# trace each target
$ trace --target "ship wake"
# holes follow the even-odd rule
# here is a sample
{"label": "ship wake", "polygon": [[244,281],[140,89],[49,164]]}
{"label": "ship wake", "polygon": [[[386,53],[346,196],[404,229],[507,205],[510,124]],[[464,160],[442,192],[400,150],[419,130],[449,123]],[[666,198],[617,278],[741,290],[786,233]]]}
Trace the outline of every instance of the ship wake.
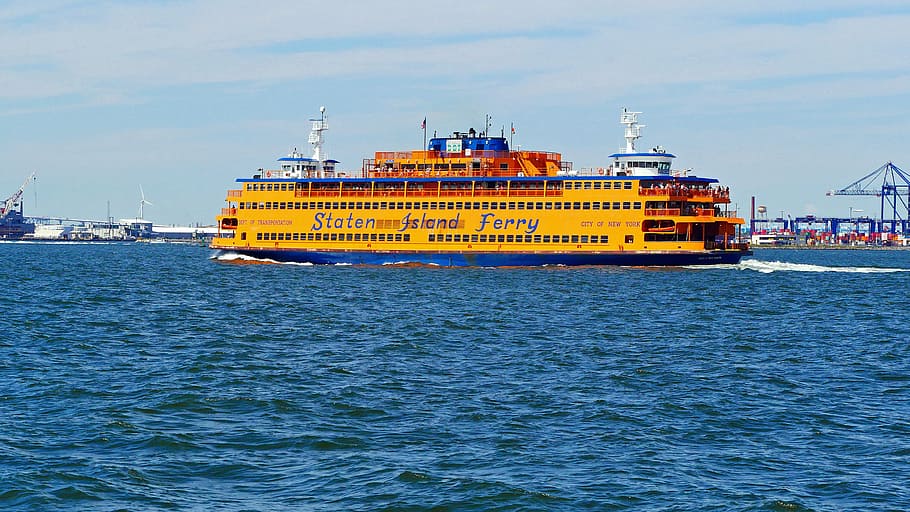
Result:
{"label": "ship wake", "polygon": [[778,261],[767,261],[752,259],[746,259],[735,265],[717,265],[712,267],[700,266],[692,266],[687,268],[709,269],[710,268],[755,271],[761,273],[788,272],[831,273],[852,273],[865,274],[910,272],[909,268],[867,267],[843,266],[829,266]]}

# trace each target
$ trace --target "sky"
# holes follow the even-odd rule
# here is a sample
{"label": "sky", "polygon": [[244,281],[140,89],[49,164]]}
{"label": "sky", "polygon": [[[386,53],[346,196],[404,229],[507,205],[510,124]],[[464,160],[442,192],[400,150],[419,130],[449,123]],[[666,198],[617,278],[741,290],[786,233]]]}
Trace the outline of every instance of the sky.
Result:
{"label": "sky", "polygon": [[529,149],[559,152],[576,167],[601,167],[624,142],[619,117],[622,108],[643,112],[641,149],[660,145],[677,156],[675,167],[722,180],[743,217],[747,217],[752,196],[774,216],[878,214],[878,197],[828,197],[826,191],[844,188],[889,161],[910,172],[910,5],[905,0],[736,2],[712,0],[614,2],[610,0],[514,1],[444,3],[395,0],[326,2],[272,0],[268,2],[168,0],[2,0],[0,9],[0,200],[12,194],[32,171],[39,177],[24,192],[25,215],[93,219],[136,217],[143,190],[145,218],[160,224],[212,224],[236,178],[250,177],[256,168],[277,168],[276,160],[296,147],[308,152],[309,121],[325,105],[329,123],[324,151],[344,169],[356,170],[376,151],[419,149],[423,144],[422,119],[431,135],[483,127],[488,114],[495,133],[516,126],[514,144]]}

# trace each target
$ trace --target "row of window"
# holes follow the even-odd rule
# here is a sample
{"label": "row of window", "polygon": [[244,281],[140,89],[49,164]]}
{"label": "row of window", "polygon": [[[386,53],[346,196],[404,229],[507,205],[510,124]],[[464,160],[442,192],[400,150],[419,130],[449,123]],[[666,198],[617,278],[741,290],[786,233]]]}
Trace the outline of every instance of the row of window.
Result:
{"label": "row of window", "polygon": [[[609,243],[609,235],[551,235],[455,234],[437,234],[429,233],[428,242],[485,243],[542,243],[605,244]],[[363,242],[407,242],[411,240],[410,233],[344,233],[332,232],[322,233],[318,232],[302,233],[266,233],[258,232],[255,240],[262,241],[340,241]],[[632,235],[626,235],[626,243],[633,243]]]}
{"label": "row of window", "polygon": [[406,233],[345,233],[331,232],[323,233],[319,232],[301,233],[262,233],[260,232],[256,234],[256,240],[263,241],[327,241],[384,242],[388,241],[401,242],[410,242],[410,234]]}
{"label": "row of window", "polygon": [[[621,190],[632,190],[632,180],[614,181],[586,180],[584,181],[564,181],[566,190]],[[245,188],[249,191],[295,191],[295,183],[288,183],[247,183]],[[543,188],[543,182],[530,182],[518,181],[511,184],[510,189]],[[481,182],[475,185],[477,189],[490,188],[506,188],[508,182]],[[340,190],[341,182],[326,183],[321,182],[313,184],[314,188],[336,190]],[[454,182],[452,183],[442,183],[443,189],[451,188],[456,189],[471,189],[469,182]],[[377,189],[384,189],[390,185],[397,189],[403,188],[404,183],[373,183]],[[353,182],[344,187],[358,186],[361,190],[369,189],[368,183],[358,182]],[[409,183],[409,188],[423,189],[423,183]],[[296,182],[296,190],[303,190],[307,189],[304,182]],[[561,182],[550,182],[552,186],[547,188],[557,188]],[[525,186],[533,184],[537,186]]]}
{"label": "row of window", "polygon": [[500,234],[496,235],[492,234],[429,234],[429,242],[457,242],[502,243],[580,243],[585,244],[589,243],[600,244],[605,244],[609,243],[609,235],[504,235]]}
{"label": "row of window", "polygon": [[375,202],[350,201],[330,202],[326,201],[298,202],[239,202],[238,209],[283,210],[287,209],[302,210],[352,209],[381,210],[391,209],[406,210],[548,210],[618,210],[641,209],[642,203],[638,201],[632,202],[627,201],[581,202],[532,202],[528,201],[492,202],[485,201],[465,202],[441,202],[434,201],[412,202],[408,201],[396,202],[381,201]]}

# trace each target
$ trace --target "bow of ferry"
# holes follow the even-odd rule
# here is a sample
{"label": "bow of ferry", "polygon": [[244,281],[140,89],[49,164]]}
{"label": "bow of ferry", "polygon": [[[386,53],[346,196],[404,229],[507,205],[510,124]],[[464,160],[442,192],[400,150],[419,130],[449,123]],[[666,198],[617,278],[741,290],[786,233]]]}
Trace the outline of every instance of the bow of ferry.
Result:
{"label": "bow of ferry", "polygon": [[238,178],[238,189],[229,190],[218,223],[220,229],[211,246],[216,249],[271,260],[323,264],[385,264],[412,263],[454,266],[613,265],[648,266],[735,263],[750,252],[747,244],[739,243],[743,221],[730,207],[730,191],[716,180],[670,169],[674,156],[658,146],[649,151],[637,151],[633,143],[642,135],[636,112],[622,111],[620,122],[625,125],[626,145],[603,167],[577,170],[557,152],[512,150],[506,137],[471,130],[431,139],[425,150],[378,152],[353,173],[336,170],[337,161],[326,158],[322,145],[328,125],[323,107],[321,117],[311,120],[312,158],[295,151],[279,160],[279,169],[256,171],[251,178]]}

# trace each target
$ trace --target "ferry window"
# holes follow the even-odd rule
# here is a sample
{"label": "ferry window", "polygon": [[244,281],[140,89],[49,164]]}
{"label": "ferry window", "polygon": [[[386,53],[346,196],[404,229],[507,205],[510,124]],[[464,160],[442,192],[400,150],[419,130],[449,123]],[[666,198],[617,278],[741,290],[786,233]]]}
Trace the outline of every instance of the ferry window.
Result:
{"label": "ferry window", "polygon": [[272,184],[270,183],[266,185],[266,190],[268,191],[272,191]]}
{"label": "ferry window", "polygon": [[581,238],[580,242],[584,244],[589,242],[589,238],[588,235],[581,235],[580,239]]}
{"label": "ferry window", "polygon": [[[437,202],[430,202],[429,205],[429,209],[433,210],[437,209]],[[427,204],[426,202],[425,204]]]}
{"label": "ferry window", "polygon": [[515,210],[516,208],[516,203],[514,202],[509,202],[508,205],[508,209],[511,210]]}
{"label": "ferry window", "polygon": [[307,233],[306,239],[308,240],[306,241],[313,241],[314,239],[314,234],[312,233]]}
{"label": "ferry window", "polygon": [[370,241],[377,241],[377,236],[379,236],[375,233],[371,233],[370,236]]}
{"label": "ferry window", "polygon": [[246,240],[247,236],[247,233],[245,232],[241,232],[241,236],[240,239],[242,240]]}
{"label": "ferry window", "polygon": [[422,202],[421,205],[421,209],[425,210],[429,209],[429,203],[427,202]]}
{"label": "ferry window", "polygon": [[[518,202],[517,205],[517,209],[520,210],[524,210],[525,208],[525,203],[523,202]],[[528,203],[529,209],[533,209],[533,203]]]}
{"label": "ferry window", "polygon": [[301,209],[301,203],[299,202],[294,202],[294,209],[298,210]]}
{"label": "ferry window", "polygon": [[608,235],[601,235],[600,238],[600,243],[603,244],[607,244],[609,241],[609,239]]}
{"label": "ferry window", "polygon": [[561,239],[562,243],[569,243],[570,237],[569,239],[569,235],[562,235]]}
{"label": "ferry window", "polygon": [[550,243],[550,235],[543,235],[543,243]]}
{"label": "ferry window", "polygon": [[464,203],[459,201],[454,203],[454,209],[459,210],[464,209]]}
{"label": "ferry window", "polygon": [[506,242],[511,243],[515,241],[514,239],[514,235],[510,235],[512,234],[506,236]]}
{"label": "ferry window", "polygon": [[593,202],[591,205],[592,209],[595,210],[599,210],[600,208],[601,203],[599,202]]}
{"label": "ferry window", "polygon": [[482,209],[490,209],[490,203],[488,202],[483,202],[481,203]]}
{"label": "ferry window", "polygon": [[287,185],[286,183],[282,183],[280,186],[280,190],[283,191],[287,191]]}
{"label": "ferry window", "polygon": [[399,234],[395,234],[395,241],[399,241],[398,242],[402,241],[402,234],[398,233]]}
{"label": "ferry window", "polygon": [[496,202],[491,202],[490,205],[490,209],[494,210],[497,209],[498,209],[498,203]]}
{"label": "ferry window", "polygon": [[584,189],[586,190],[590,190],[592,187],[592,182],[588,181],[586,182],[584,182]]}
{"label": "ferry window", "polygon": [[540,243],[542,238],[541,235],[533,235],[533,242],[536,243]]}
{"label": "ferry window", "polygon": [[497,242],[502,243],[504,243],[505,239],[505,236],[503,235],[497,235]]}
{"label": "ferry window", "polygon": [[383,209],[383,210],[388,208],[388,202],[384,201],[380,201],[382,202],[379,202],[379,209]]}
{"label": "ferry window", "polygon": [[581,203],[579,202],[574,202],[573,205],[573,209],[577,209],[576,210],[582,209],[581,207]]}
{"label": "ferry window", "polygon": [[280,202],[279,205],[279,209],[286,209],[286,203],[284,202]]}
{"label": "ferry window", "polygon": [[277,233],[271,233],[270,237],[273,241],[277,240]]}
{"label": "ferry window", "polygon": [[446,234],[445,237],[445,242],[452,242],[452,235],[450,234]]}
{"label": "ferry window", "polygon": [[564,202],[563,204],[563,208],[564,210],[568,210],[571,209],[572,205],[572,204],[568,202]]}
{"label": "ferry window", "polygon": [[455,203],[451,202],[447,202],[449,203],[446,203],[446,208],[450,210],[455,209]]}
{"label": "ferry window", "polygon": [[242,202],[238,204],[240,210],[245,209],[245,204],[246,203]]}
{"label": "ferry window", "polygon": [[317,202],[316,203],[316,209],[321,209],[319,210],[325,209],[325,203],[321,201]]}
{"label": "ferry window", "polygon": [[540,210],[544,209],[543,208],[543,204],[542,202],[538,202],[534,204],[535,209]]}
{"label": "ferry window", "polygon": [[501,163],[500,165],[500,169],[503,170],[507,170],[508,168],[508,163]]}
{"label": "ferry window", "polygon": [[641,209],[641,202],[634,202],[633,205],[633,209]]}
{"label": "ferry window", "polygon": [[346,241],[353,241],[353,234],[351,233],[347,233],[345,239],[346,237]]}
{"label": "ferry window", "polygon": [[271,209],[271,202],[265,202],[265,209]]}
{"label": "ferry window", "polygon": [[600,190],[601,188],[601,182],[594,182],[593,187],[596,190]]}
{"label": "ferry window", "polygon": [[470,237],[470,241],[473,242],[478,242],[478,235],[476,234],[472,234]]}
{"label": "ferry window", "polygon": [[626,210],[630,209],[631,205],[630,202],[624,202],[622,203],[622,207],[625,211]]}
{"label": "ferry window", "polygon": [[620,209],[620,202],[613,202],[612,204],[612,208],[615,209]]}
{"label": "ferry window", "polygon": [[481,235],[479,235],[479,241],[483,243],[487,242],[487,235],[483,234]]}
{"label": "ferry window", "polygon": [[338,233],[334,233],[334,232],[330,234],[330,241],[338,241]]}
{"label": "ferry window", "polygon": [[361,241],[361,233],[355,233],[354,236],[354,241]]}
{"label": "ferry window", "polygon": [[559,210],[563,209],[562,208],[562,203],[560,202],[555,202],[554,205],[554,209]]}
{"label": "ferry window", "polygon": [[623,189],[627,190],[631,190],[632,188],[632,182],[630,181],[625,181],[623,184]]}
{"label": "ferry window", "polygon": [[610,190],[612,187],[612,182],[604,182],[603,185],[603,189],[606,190]]}
{"label": "ferry window", "polygon": [[410,241],[410,234],[407,234],[407,233],[403,235],[403,241],[408,242]]}
{"label": "ferry window", "polygon": [[256,240],[261,240],[263,239],[262,235],[264,235],[261,233],[256,233]]}
{"label": "ferry window", "polygon": [[386,235],[383,233],[381,233],[377,236],[379,237],[378,241],[386,241]]}
{"label": "ferry window", "polygon": [[473,202],[473,209],[478,210],[476,209],[480,209],[481,202]]}
{"label": "ferry window", "polygon": [[285,240],[284,233],[278,233],[278,240],[281,241]]}
{"label": "ferry window", "polygon": [[579,235],[572,235],[571,238],[571,242],[576,244],[579,243]]}
{"label": "ferry window", "polygon": [[337,202],[332,202],[330,208],[333,209],[339,209],[339,203]]}
{"label": "ferry window", "polygon": [[549,210],[553,209],[553,203],[547,202],[548,203],[544,203],[544,209]]}
{"label": "ferry window", "polygon": [[626,244],[630,244],[634,242],[634,235],[626,235],[625,238],[625,242]]}
{"label": "ferry window", "polygon": [[343,209],[347,209],[347,202],[341,202],[340,204],[340,208]]}
{"label": "ferry window", "polygon": [[300,236],[300,233],[293,233],[293,239],[294,241],[298,241]]}
{"label": "ferry window", "polygon": [[405,202],[404,205],[405,205],[405,209],[413,209],[413,203],[411,202]]}

